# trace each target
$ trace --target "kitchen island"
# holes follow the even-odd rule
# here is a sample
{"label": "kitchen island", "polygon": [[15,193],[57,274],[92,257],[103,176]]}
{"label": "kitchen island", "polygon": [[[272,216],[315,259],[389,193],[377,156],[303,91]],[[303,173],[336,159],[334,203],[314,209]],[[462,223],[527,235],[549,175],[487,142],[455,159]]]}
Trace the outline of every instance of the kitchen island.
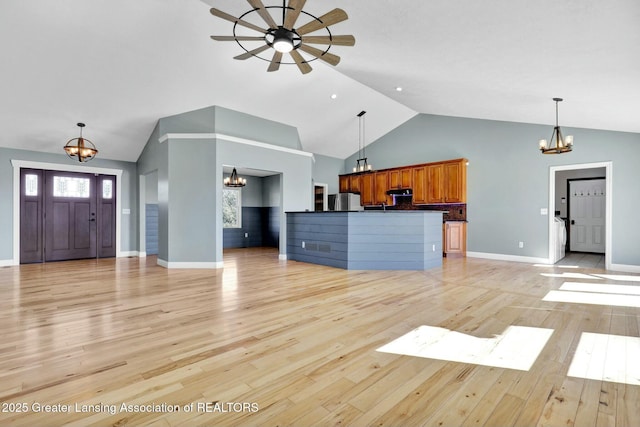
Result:
{"label": "kitchen island", "polygon": [[424,270],[442,265],[442,231],[443,213],[436,211],[417,211],[336,211],[314,212],[287,212],[287,259],[324,265],[352,270]]}

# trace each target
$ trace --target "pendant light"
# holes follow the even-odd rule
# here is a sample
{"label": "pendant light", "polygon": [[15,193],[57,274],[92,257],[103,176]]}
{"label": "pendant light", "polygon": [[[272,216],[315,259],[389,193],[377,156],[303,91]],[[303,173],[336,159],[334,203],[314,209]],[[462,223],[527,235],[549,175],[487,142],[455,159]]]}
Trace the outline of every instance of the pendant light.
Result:
{"label": "pendant light", "polygon": [[572,151],[573,141],[573,136],[569,135],[564,138],[558,124],[558,103],[564,100],[561,98],[553,98],[556,104],[556,123],[551,138],[548,142],[544,139],[539,140],[539,148],[543,154],[558,154],[570,152]]}
{"label": "pendant light", "polygon": [[356,162],[356,166],[353,168],[353,172],[364,172],[372,170],[372,165],[368,164],[368,160],[366,156],[365,149],[364,121],[364,116],[366,113],[366,111],[361,111],[357,116],[359,120],[359,139],[358,158]]}
{"label": "pendant light", "polygon": [[246,184],[246,179],[238,177],[238,175],[235,166],[230,176],[223,179],[224,186],[229,187],[244,187]]}
{"label": "pendant light", "polygon": [[69,140],[63,148],[68,156],[73,159],[77,158],[78,162],[86,162],[93,159],[97,155],[98,151],[93,143],[89,140],[82,137],[82,130],[85,125],[84,123],[77,123],[77,125],[80,129],[80,137]]}

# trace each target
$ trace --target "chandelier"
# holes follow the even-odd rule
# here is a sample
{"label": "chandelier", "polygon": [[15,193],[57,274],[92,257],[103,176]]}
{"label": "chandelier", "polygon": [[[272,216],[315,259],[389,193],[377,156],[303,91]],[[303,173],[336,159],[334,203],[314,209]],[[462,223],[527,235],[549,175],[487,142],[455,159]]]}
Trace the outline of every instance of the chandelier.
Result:
{"label": "chandelier", "polygon": [[364,119],[364,115],[366,114],[366,111],[361,111],[357,116],[359,119],[359,138],[358,157],[359,157],[356,161],[356,165],[353,169],[353,172],[363,172],[372,170],[372,165],[368,164],[368,162],[365,151]]}
{"label": "chandelier", "polygon": [[564,100],[561,98],[553,98],[556,104],[556,123],[551,138],[548,142],[544,139],[539,140],[539,148],[543,154],[558,154],[570,152],[572,151],[573,141],[573,136],[569,135],[564,138],[558,124],[558,103]]}
{"label": "chandelier", "polygon": [[97,155],[98,151],[93,143],[89,140],[82,137],[82,130],[85,125],[84,123],[77,123],[77,125],[80,129],[80,135],[78,138],[74,138],[68,141],[64,147],[66,154],[73,159],[77,158],[79,162],[86,162],[93,159]]}
{"label": "chandelier", "polygon": [[244,187],[246,184],[246,179],[238,177],[238,176],[235,166],[230,176],[223,179],[224,186],[229,187]]}

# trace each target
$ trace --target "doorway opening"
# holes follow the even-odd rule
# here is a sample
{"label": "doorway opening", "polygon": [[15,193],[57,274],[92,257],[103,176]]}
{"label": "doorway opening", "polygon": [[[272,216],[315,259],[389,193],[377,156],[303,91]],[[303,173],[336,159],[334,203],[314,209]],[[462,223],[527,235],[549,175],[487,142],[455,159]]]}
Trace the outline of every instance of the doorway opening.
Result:
{"label": "doorway opening", "polygon": [[[223,216],[222,242],[223,250],[247,248],[279,248],[282,213],[282,174],[277,172],[243,167],[237,167],[237,174],[247,180],[246,186],[239,188],[223,188],[222,208]],[[234,167],[223,164],[223,178],[228,177]]]}
{"label": "doorway opening", "polygon": [[314,183],[314,211],[318,212],[319,211],[325,211],[329,210],[328,205],[328,184],[320,183]]}
{"label": "doorway opening", "polygon": [[93,258],[116,257],[116,176],[96,174],[25,168],[20,168],[20,264]]}
{"label": "doorway opening", "polygon": [[[605,270],[611,267],[611,207],[612,187],[611,182],[612,162],[600,162],[596,163],[556,166],[550,167],[549,214],[549,262],[554,265],[564,257],[563,264],[569,260],[589,260],[587,267],[593,266],[595,257],[601,261],[594,265],[602,265],[603,258]],[[564,255],[559,255],[559,228],[555,225],[560,221],[564,222],[566,235]]]}

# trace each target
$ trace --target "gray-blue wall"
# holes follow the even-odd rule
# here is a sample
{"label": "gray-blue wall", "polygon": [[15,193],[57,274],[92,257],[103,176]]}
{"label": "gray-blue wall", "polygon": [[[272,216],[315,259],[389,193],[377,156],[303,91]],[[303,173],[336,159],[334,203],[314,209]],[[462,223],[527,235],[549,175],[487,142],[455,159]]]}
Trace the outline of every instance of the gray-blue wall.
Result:
{"label": "gray-blue wall", "polygon": [[[157,123],[137,161],[138,174],[143,177],[146,185],[146,176],[152,177],[149,181],[149,186],[156,186],[151,190],[156,196],[156,203],[158,207],[158,215],[157,222],[158,226],[157,253],[159,259],[167,259],[168,255],[168,209],[169,197],[168,190],[169,186],[168,177],[168,144],[159,144],[160,132],[160,123]],[[137,241],[141,248],[143,247],[138,236]]]}
{"label": "gray-blue wall", "polygon": [[[312,158],[310,154],[299,151],[300,143],[297,130],[292,127],[219,107],[209,107],[200,110],[160,119],[138,161],[139,174],[144,175],[157,171],[159,240],[158,259],[170,266],[174,263],[189,266],[219,266],[222,261],[223,234],[221,205],[222,195],[223,165],[231,165],[243,168],[273,171],[280,174],[279,188],[280,192],[279,214],[282,218],[284,210],[301,210],[310,209],[312,204]],[[280,253],[285,253],[286,249],[281,238]]]}
{"label": "gray-blue wall", "polygon": [[338,181],[338,175],[345,173],[344,169],[345,163],[343,159],[316,154],[314,154],[313,173],[313,177],[314,183],[328,184],[328,194],[334,194],[339,192]]}
{"label": "gray-blue wall", "polygon": [[[640,158],[640,134],[563,127],[563,134],[574,135],[574,152],[560,155],[542,155],[538,149],[538,140],[550,136],[553,126],[462,118],[420,114],[366,147],[367,156],[376,169],[457,158],[469,159],[467,188],[468,198],[468,251],[472,252],[542,258],[548,257],[548,217],[540,215],[540,209],[549,206],[549,172],[551,166],[605,162],[612,161],[612,263],[616,264],[640,266],[640,224],[636,219],[640,206],[640,170],[637,163]],[[345,170],[355,163],[356,155],[345,159]],[[525,242],[524,248],[518,248],[518,241]]]}

